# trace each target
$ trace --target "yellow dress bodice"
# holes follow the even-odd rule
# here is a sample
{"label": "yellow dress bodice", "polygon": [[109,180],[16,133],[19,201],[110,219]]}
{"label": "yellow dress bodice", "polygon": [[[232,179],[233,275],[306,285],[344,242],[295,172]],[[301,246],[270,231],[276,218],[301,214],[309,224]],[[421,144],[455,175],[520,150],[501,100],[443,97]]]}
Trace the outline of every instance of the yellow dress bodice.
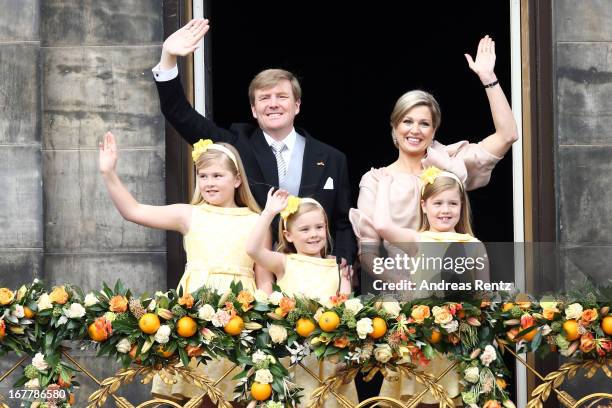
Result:
{"label": "yellow dress bodice", "polygon": [[286,257],[285,271],[283,276],[276,281],[281,290],[289,295],[301,295],[312,298],[316,298],[323,302],[327,301],[330,296],[336,295],[339,288],[339,271],[335,258],[319,258],[297,254],[288,254]]}
{"label": "yellow dress bodice", "polygon": [[246,253],[246,241],[258,218],[258,214],[245,207],[230,208],[213,206],[205,203],[194,206],[190,229],[184,237],[184,246],[187,257],[187,262],[184,274],[179,284],[188,292],[192,292],[206,284],[222,292],[228,290],[231,282],[238,280],[243,282],[243,288],[255,291],[255,282],[253,268],[254,262]]}

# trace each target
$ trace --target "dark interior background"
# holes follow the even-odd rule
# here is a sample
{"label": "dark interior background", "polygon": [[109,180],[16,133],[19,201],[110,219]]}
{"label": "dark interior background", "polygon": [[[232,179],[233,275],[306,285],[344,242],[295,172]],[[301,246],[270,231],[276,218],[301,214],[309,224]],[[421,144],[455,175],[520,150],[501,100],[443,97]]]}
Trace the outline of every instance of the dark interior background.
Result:
{"label": "dark interior background", "polygon": [[[207,16],[211,22],[210,35],[212,72],[212,115],[218,124],[228,126],[234,122],[252,121],[247,93],[248,83],[259,70],[274,67],[287,69],[297,74],[303,89],[302,107],[296,123],[318,139],[336,147],[347,154],[354,204],[357,200],[359,180],[369,168],[387,165],[397,159],[397,151],[391,142],[389,117],[395,102],[404,92],[417,88],[432,92],[442,107],[442,124],[436,135],[438,141],[447,144],[462,140],[477,142],[494,131],[485,92],[477,77],[468,67],[463,53],[475,55],[479,38],[487,33],[495,39],[497,52],[496,73],[507,96],[510,91],[510,41],[509,2],[492,2],[483,0],[464,2],[433,1],[421,2],[390,2],[377,6],[373,3],[257,1],[222,0],[208,3]],[[483,241],[513,241],[511,157],[510,152],[496,168],[489,186],[470,193],[476,236]]]}

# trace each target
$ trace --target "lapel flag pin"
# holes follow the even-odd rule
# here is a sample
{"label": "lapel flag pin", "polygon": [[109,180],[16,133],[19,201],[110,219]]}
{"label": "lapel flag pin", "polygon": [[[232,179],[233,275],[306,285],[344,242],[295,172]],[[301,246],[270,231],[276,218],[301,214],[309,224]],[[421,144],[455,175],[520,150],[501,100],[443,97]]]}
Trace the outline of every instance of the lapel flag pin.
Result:
{"label": "lapel flag pin", "polygon": [[324,162],[320,161],[322,162],[317,162],[317,165],[320,166],[324,166],[325,165]]}

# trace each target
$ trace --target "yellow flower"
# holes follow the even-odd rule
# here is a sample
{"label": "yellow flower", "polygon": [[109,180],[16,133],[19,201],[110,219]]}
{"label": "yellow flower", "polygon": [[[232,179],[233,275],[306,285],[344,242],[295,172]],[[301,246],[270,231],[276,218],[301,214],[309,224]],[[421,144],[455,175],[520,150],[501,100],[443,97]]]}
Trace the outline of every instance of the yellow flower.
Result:
{"label": "yellow flower", "polygon": [[209,145],[213,144],[212,140],[208,139],[205,140],[201,139],[198,142],[193,145],[192,158],[194,162],[196,162],[202,153],[206,152],[208,149]]}
{"label": "yellow flower", "polygon": [[14,293],[10,290],[7,288],[0,288],[0,305],[5,306],[3,305],[7,305],[10,303],[14,300]]}
{"label": "yellow flower", "polygon": [[69,295],[66,291],[64,287],[65,286],[57,286],[59,287],[54,287],[50,295],[49,296],[50,301],[57,304],[61,305],[65,304],[68,300],[69,299]]}
{"label": "yellow flower", "polygon": [[435,166],[431,166],[426,169],[422,171],[420,177],[424,184],[433,184],[435,180],[439,175],[443,171]]}
{"label": "yellow flower", "polygon": [[295,196],[291,195],[288,197],[288,201],[287,205],[284,210],[281,211],[280,215],[283,219],[285,222],[289,216],[297,211],[300,203],[300,198]]}

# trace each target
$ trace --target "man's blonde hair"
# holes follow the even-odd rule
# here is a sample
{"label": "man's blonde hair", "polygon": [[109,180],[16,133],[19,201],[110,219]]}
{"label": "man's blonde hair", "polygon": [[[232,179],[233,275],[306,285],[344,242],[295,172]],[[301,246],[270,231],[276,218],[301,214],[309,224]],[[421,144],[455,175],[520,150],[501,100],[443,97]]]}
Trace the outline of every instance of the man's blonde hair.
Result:
{"label": "man's blonde hair", "polygon": [[301,99],[302,91],[298,80],[293,73],[282,69],[267,69],[257,74],[250,83],[248,91],[250,104],[254,106],[255,98],[255,91],[274,87],[281,81],[286,80],[290,82],[291,84],[293,95],[296,101]]}

